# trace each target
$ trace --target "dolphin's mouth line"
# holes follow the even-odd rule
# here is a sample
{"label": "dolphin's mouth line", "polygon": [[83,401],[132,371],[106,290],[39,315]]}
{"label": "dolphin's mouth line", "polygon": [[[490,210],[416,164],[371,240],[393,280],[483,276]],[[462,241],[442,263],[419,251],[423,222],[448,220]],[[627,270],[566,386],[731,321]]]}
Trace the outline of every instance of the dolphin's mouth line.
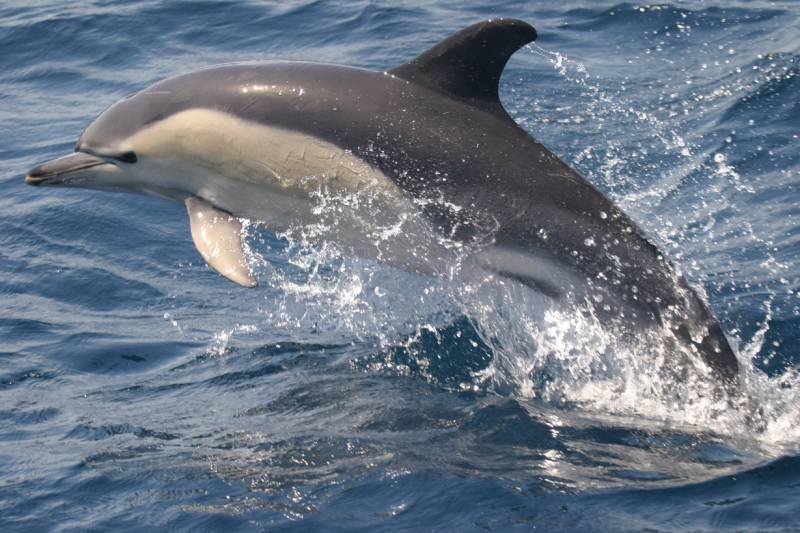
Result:
{"label": "dolphin's mouth line", "polygon": [[45,184],[50,185],[56,185],[65,183],[65,178],[70,174],[105,164],[113,164],[106,159],[83,151],[79,151],[60,158],[49,161],[35,167],[28,171],[25,180],[27,184],[36,186]]}
{"label": "dolphin's mouth line", "polygon": [[39,176],[35,176],[28,174],[25,179],[26,184],[36,186],[41,185],[47,183],[53,185],[57,185],[63,183],[63,181],[54,176],[55,177]]}

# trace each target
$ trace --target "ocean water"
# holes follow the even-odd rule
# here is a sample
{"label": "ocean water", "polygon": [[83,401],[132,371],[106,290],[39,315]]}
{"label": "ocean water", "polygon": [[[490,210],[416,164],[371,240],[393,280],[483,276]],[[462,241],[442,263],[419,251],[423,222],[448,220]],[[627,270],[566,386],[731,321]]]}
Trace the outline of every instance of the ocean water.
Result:
{"label": "ocean water", "polygon": [[[630,531],[790,530],[800,523],[800,35],[800,5],[792,1],[632,3],[602,2],[358,2],[98,1],[82,2],[5,0],[0,6],[0,446],[0,530],[115,529],[241,530]],[[250,259],[262,282],[258,289],[242,290],[209,270],[193,247],[183,207],[134,195],[26,187],[22,176],[35,164],[70,151],[81,130],[108,105],[165,77],[218,63],[300,58],[383,70],[400,63],[470,23],[497,16],[522,18],[537,27],[539,40],[514,55],[501,81],[501,98],[517,122],[627,210],[703,293],[738,351],[749,410],[709,396],[701,373],[667,374],[653,370],[669,356],[654,338],[631,347],[585,312],[544,303],[517,286],[497,283],[477,286],[416,275],[342,253],[335,243],[311,243],[303,228],[277,236],[253,220],[247,227]],[[319,198],[320,219],[328,218],[338,199]]]}

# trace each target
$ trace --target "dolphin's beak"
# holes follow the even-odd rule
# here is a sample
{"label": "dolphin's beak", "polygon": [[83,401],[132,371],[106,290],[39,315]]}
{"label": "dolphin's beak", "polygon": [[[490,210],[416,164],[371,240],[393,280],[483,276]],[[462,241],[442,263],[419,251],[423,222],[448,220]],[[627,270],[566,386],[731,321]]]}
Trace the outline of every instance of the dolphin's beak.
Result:
{"label": "dolphin's beak", "polygon": [[76,152],[71,154],[49,161],[35,167],[28,172],[25,179],[26,183],[30,185],[55,185],[63,183],[69,174],[107,163],[106,160],[84,152]]}

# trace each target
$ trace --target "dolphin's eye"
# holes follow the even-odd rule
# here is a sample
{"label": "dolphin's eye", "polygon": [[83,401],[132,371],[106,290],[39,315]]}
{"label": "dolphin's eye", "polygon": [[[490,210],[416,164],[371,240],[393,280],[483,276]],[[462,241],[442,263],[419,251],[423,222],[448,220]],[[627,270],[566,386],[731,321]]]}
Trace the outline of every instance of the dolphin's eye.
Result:
{"label": "dolphin's eye", "polygon": [[104,150],[98,151],[86,146],[81,142],[79,141],[76,147],[76,152],[83,152],[103,159],[119,161],[120,162],[132,164],[138,162],[138,156],[134,151],[116,152],[111,152]]}
{"label": "dolphin's eye", "polygon": [[132,151],[128,151],[110,156],[114,159],[126,163],[136,163],[138,160],[136,153]]}

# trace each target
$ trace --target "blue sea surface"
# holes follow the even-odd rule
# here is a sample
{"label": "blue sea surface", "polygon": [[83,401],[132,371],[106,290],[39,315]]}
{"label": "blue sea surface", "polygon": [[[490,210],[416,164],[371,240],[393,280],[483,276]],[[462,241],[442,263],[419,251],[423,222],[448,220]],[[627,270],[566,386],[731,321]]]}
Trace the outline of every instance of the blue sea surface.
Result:
{"label": "blue sea surface", "polygon": [[[800,4],[792,1],[720,1],[647,4],[608,2],[304,2],[3,0],[0,11],[0,530],[235,530],[636,531],[797,530],[800,519]],[[670,356],[655,342],[631,347],[586,313],[542,306],[522,289],[501,284],[473,288],[402,271],[290,235],[276,235],[255,221],[247,225],[250,258],[262,284],[252,291],[233,285],[206,266],[193,246],[183,207],[143,196],[25,186],[23,176],[35,164],[70,152],[79,134],[105,107],[163,78],[215,64],[283,59],[311,60],[383,70],[398,65],[472,22],[499,16],[525,19],[538,29],[539,40],[514,54],[501,81],[501,100],[518,123],[622,206],[704,294],[737,349],[748,406],[718,400],[703,390],[701,375],[655,371]]]}

